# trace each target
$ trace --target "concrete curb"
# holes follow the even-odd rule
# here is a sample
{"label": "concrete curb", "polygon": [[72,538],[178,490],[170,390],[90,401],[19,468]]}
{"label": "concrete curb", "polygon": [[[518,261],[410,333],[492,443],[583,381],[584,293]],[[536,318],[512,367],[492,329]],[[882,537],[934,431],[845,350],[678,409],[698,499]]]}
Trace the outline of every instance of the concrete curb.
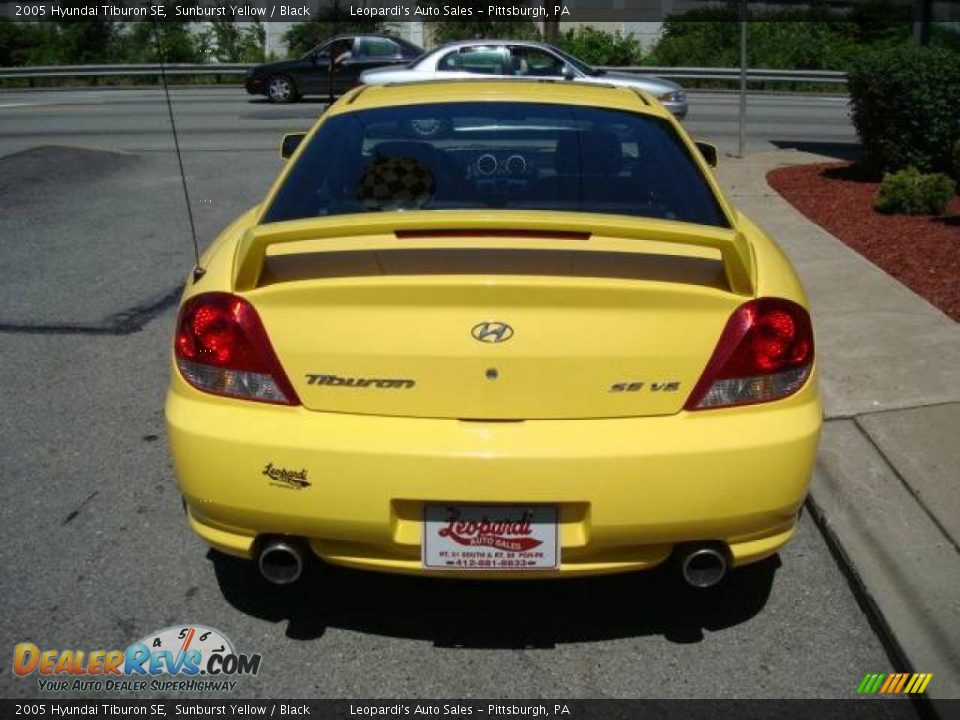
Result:
{"label": "concrete curb", "polygon": [[936,713],[938,701],[960,697],[960,482],[960,445],[957,441],[960,415],[960,326],[921,298],[795,210],[765,183],[766,172],[775,167],[833,160],[797,151],[772,151],[726,162],[718,174],[737,204],[775,237],[795,264],[808,291],[814,316],[826,418],[809,505],[819,525],[846,565],[867,609],[875,612],[878,627],[897,667],[862,669],[866,672],[931,672],[934,676],[925,694]]}

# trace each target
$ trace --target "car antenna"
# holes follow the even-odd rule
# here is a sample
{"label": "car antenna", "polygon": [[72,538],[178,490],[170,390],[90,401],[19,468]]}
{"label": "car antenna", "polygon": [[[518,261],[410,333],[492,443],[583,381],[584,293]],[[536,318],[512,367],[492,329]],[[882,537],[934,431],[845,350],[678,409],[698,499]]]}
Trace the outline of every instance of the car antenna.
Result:
{"label": "car antenna", "polygon": [[154,38],[159,59],[162,83],[172,132],[189,222],[194,253],[195,263],[192,274],[194,284],[207,272],[201,266],[197,235],[190,197],[182,160],[182,156],[178,137],[178,133],[172,106],[165,67],[165,52],[161,38],[160,21],[154,21]]}

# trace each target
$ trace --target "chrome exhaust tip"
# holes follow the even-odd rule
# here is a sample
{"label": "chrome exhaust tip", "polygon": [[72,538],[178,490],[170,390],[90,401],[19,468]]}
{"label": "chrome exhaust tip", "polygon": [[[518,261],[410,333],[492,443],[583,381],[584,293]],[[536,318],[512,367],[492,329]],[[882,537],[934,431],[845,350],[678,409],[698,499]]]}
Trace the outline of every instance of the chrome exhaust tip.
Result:
{"label": "chrome exhaust tip", "polygon": [[297,545],[281,540],[269,540],[262,545],[258,558],[258,567],[262,577],[273,584],[284,585],[295,583],[302,575],[304,560],[302,551]]}
{"label": "chrome exhaust tip", "polygon": [[680,568],[683,579],[691,586],[699,588],[709,588],[715,586],[725,577],[728,567],[727,559],[724,553],[715,547],[708,545],[697,545],[683,551],[680,556]]}

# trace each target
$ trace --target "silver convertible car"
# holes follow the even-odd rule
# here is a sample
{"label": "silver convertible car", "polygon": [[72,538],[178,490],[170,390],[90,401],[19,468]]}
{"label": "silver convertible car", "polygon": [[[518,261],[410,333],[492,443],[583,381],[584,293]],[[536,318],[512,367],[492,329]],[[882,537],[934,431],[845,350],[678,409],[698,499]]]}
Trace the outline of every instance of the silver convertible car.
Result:
{"label": "silver convertible car", "polygon": [[553,46],[541,43],[520,41],[476,40],[449,43],[428,52],[406,65],[370,69],[360,74],[360,83],[374,85],[432,79],[459,79],[485,75],[528,78],[532,77],[565,78],[570,81],[634,87],[654,95],[676,117],[681,120],[686,116],[688,108],[686,96],[682,87],[665,79],[631,73],[607,71],[594,68]]}

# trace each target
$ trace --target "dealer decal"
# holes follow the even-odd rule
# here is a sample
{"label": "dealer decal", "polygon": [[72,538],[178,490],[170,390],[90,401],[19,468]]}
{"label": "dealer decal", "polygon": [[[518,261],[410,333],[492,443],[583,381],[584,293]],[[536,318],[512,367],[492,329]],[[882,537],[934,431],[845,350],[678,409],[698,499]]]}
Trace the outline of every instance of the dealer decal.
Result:
{"label": "dealer decal", "polygon": [[525,510],[518,521],[492,521],[485,518],[479,521],[460,521],[460,511],[453,511],[448,521],[448,526],[439,530],[438,536],[451,539],[463,546],[484,546],[514,552],[529,551],[543,544],[541,540],[530,537],[533,533],[531,525],[533,514]]}
{"label": "dealer decal", "polygon": [[312,485],[307,479],[307,469],[293,470],[285,468],[275,467],[272,462],[268,463],[261,473],[272,481],[270,484],[290,489],[301,490]]}

